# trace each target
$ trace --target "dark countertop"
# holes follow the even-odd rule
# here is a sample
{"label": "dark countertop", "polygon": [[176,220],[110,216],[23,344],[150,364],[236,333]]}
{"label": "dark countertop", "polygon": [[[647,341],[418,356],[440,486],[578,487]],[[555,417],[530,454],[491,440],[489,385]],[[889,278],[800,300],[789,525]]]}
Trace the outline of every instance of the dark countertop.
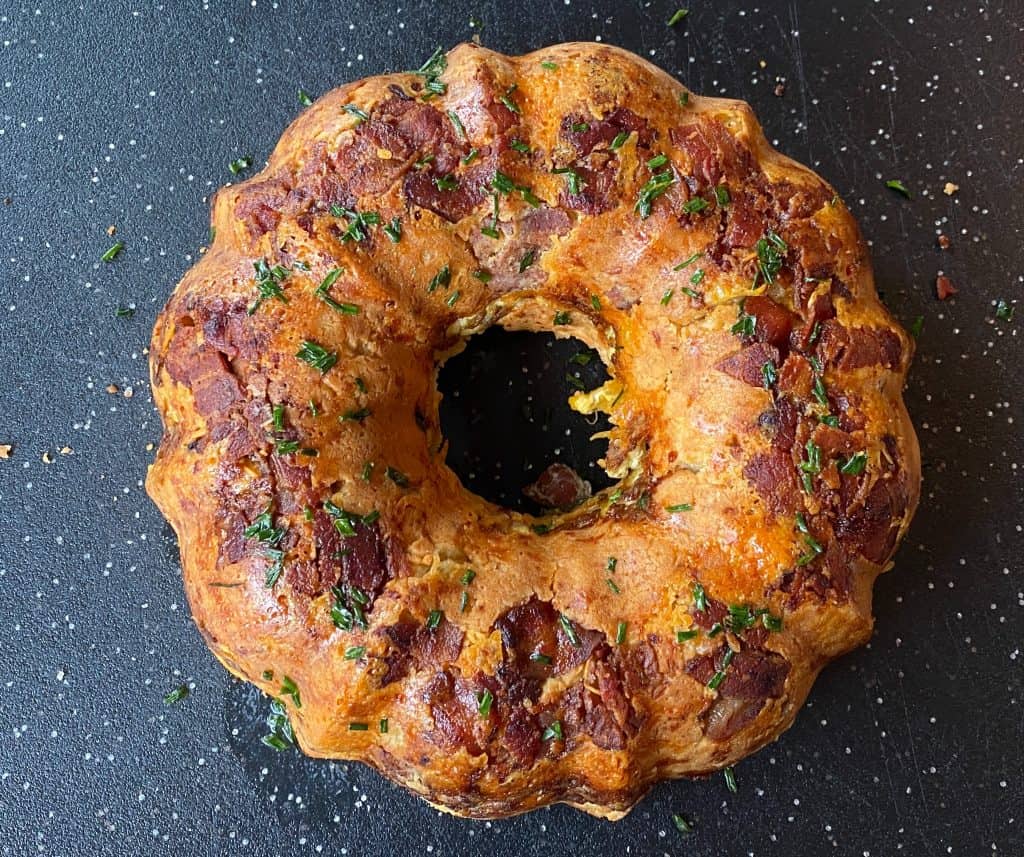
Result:
{"label": "dark countertop", "polygon": [[[1021,382],[1024,378],[1024,202],[1024,3],[864,0],[695,3],[684,26],[666,27],[674,5],[635,2],[433,3],[147,2],[9,2],[0,7],[0,443],[14,446],[0,474],[0,854],[439,854],[940,855],[1024,854],[1024,654],[1024,508]],[[876,586],[876,632],[872,644],[825,670],[791,732],[737,768],[738,794],[729,794],[721,778],[661,785],[624,821],[610,825],[561,807],[502,822],[471,823],[440,815],[361,766],[320,762],[262,747],[267,701],[229,677],[202,645],[183,598],[175,541],[141,487],[160,428],[149,394],[145,349],[155,315],[206,239],[209,193],[232,178],[227,163],[247,153],[260,165],[299,106],[298,88],[316,95],[349,79],[419,64],[438,44],[452,45],[477,33],[488,46],[514,54],[562,40],[599,38],[638,51],[700,92],[747,99],[780,149],[821,172],[850,204],[871,244],[883,298],[902,321],[924,320],[907,399],[921,437],[925,481],[921,509],[892,571]],[[115,263],[102,264],[111,223],[127,246]],[[941,270],[961,289],[941,304],[933,287]],[[162,696],[186,681],[189,698],[167,707]],[[1014,321],[995,318],[999,298],[1018,306]],[[671,826],[674,811],[695,822],[687,838]],[[900,178],[913,194],[909,201],[884,186]],[[939,231],[953,240],[947,252],[935,247]]]}

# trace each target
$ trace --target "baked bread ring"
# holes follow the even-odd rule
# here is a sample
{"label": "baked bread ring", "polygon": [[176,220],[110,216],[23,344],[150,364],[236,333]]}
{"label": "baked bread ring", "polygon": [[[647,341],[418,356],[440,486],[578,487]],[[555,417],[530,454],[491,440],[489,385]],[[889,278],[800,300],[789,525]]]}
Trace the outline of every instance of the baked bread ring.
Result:
{"label": "baked bread ring", "polygon": [[[876,296],[868,254],[850,212],[821,178],[771,149],[746,103],[697,96],[636,55],[605,45],[574,42],[513,59],[468,43],[433,57],[420,71],[368,78],[333,90],[291,123],[261,174],[216,193],[213,246],[183,278],[155,325],[151,355],[153,389],[166,431],[146,488],[177,531],[190,609],[208,645],[230,671],[282,700],[306,754],[363,761],[442,809],[470,817],[499,817],[560,801],[606,818],[621,818],[656,780],[722,770],[775,738],[790,724],[822,665],[870,638],[872,581],[886,568],[919,500],[918,444],[901,397],[913,345]],[[447,466],[438,415],[437,367],[490,325],[576,337],[601,354],[611,380],[571,400],[576,410],[606,412],[611,422],[604,468],[619,482],[570,510],[536,518],[495,506],[468,492]]]}

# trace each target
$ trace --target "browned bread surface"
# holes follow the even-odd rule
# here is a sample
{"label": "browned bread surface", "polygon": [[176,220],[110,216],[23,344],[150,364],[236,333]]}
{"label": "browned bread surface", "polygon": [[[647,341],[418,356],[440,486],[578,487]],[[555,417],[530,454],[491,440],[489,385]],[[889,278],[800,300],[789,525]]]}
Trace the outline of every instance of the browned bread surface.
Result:
{"label": "browned bread surface", "polygon": [[[213,245],[178,285],[154,330],[150,370],[166,432],[146,487],[178,534],[187,593],[195,620],[213,652],[233,673],[284,699],[300,746],[311,755],[364,761],[442,808],[471,817],[503,816],[561,800],[605,818],[621,817],[658,779],[702,774],[730,765],[778,736],[792,721],[823,664],[869,639],[873,579],[886,568],[918,501],[920,468],[916,437],[900,397],[913,346],[876,296],[868,254],[849,211],[820,177],[771,150],[746,103],[696,96],[646,61],[607,45],[574,43],[514,58],[462,44],[426,71],[362,79],[326,94],[289,126],[262,173],[216,194]],[[612,422],[604,467],[621,482],[569,511],[538,520],[493,506],[465,489],[447,466],[438,417],[437,369],[472,334],[494,324],[577,337],[601,353],[612,380],[572,400],[578,410],[603,409]]]}

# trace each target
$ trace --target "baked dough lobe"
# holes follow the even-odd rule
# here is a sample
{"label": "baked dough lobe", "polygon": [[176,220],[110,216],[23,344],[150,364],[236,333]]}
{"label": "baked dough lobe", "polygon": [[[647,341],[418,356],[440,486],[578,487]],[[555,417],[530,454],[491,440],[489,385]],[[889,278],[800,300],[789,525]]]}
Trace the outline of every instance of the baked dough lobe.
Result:
{"label": "baked dough lobe", "polygon": [[[721,770],[774,739],[790,725],[821,666],[871,635],[871,589],[907,529],[919,496],[920,466],[916,437],[901,398],[913,344],[877,299],[867,252],[850,212],[821,178],[771,149],[746,103],[697,96],[639,57],[606,45],[573,43],[513,58],[465,43],[418,72],[371,77],[329,92],[291,123],[262,173],[215,195],[212,246],[179,284],[153,330],[150,372],[166,432],[146,487],[179,536],[185,584],[194,618],[211,649],[232,673],[285,700],[299,745],[309,755],[364,761],[444,810],[472,817],[502,817],[560,800],[608,819],[622,817],[655,781]],[[467,491],[447,466],[438,415],[437,367],[473,334],[493,325],[578,337],[602,355],[612,380],[571,400],[579,411],[604,410],[612,423],[604,466],[620,482],[569,510],[537,519],[494,506]]]}

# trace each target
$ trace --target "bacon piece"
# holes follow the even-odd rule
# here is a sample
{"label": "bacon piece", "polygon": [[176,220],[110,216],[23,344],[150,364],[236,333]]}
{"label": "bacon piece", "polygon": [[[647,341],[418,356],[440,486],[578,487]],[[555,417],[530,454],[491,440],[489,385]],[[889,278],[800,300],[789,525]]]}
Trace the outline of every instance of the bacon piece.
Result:
{"label": "bacon piece", "polygon": [[768,507],[774,515],[795,515],[799,493],[796,470],[791,454],[778,449],[773,449],[765,453],[757,453],[746,464],[743,471],[744,476],[767,503]]}
{"label": "bacon piece", "polygon": [[761,342],[757,342],[722,360],[715,364],[716,369],[751,386],[764,387],[763,366],[769,362],[778,365],[779,353],[775,347]]}
{"label": "bacon piece", "polygon": [[559,462],[555,462],[547,467],[536,481],[523,489],[524,494],[544,509],[569,509],[577,505],[591,495],[591,485],[577,474],[575,470]]}
{"label": "bacon piece", "polygon": [[818,350],[826,364],[846,371],[877,365],[892,369],[898,367],[902,353],[902,346],[899,337],[891,330],[884,328],[858,327],[845,327],[835,320],[822,322]]}
{"label": "bacon piece", "polygon": [[939,300],[943,301],[957,294],[958,290],[949,278],[943,275],[939,275],[936,279],[936,295]]}
{"label": "bacon piece", "polygon": [[[539,263],[540,256],[549,248],[555,237],[566,234],[571,227],[572,220],[569,214],[562,209],[543,206],[528,212],[514,222],[508,224],[499,222],[498,228],[504,233],[504,238],[496,240],[475,229],[471,234],[470,239],[474,254],[482,267],[492,275],[487,285],[492,292],[503,293],[518,289],[535,288],[545,280],[547,274]],[[531,252],[535,255],[532,263],[520,272],[523,261]]]}
{"label": "bacon piece", "polygon": [[602,119],[576,114],[564,117],[560,127],[560,135],[572,145],[578,157],[584,157],[600,147],[607,147],[621,132],[636,132],[638,136],[638,145],[649,148],[655,136],[647,121],[627,108],[619,107]]}
{"label": "bacon piece", "polygon": [[792,329],[794,317],[788,310],[765,296],[754,296],[746,299],[743,304],[743,309],[745,313],[755,318],[754,339],[767,343],[778,349],[784,355],[788,350],[790,333]]}
{"label": "bacon piece", "polygon": [[380,682],[384,685],[404,678],[412,667],[421,670],[434,671],[457,660],[460,655],[465,635],[461,628],[443,616],[437,626],[431,629],[422,623],[402,621],[382,629],[382,633],[388,638],[394,650],[385,657],[388,668]]}
{"label": "bacon piece", "polygon": [[792,397],[796,399],[808,399],[811,395],[813,380],[813,374],[812,369],[808,361],[800,355],[791,353],[785,360],[779,372],[777,387],[780,394]]}

